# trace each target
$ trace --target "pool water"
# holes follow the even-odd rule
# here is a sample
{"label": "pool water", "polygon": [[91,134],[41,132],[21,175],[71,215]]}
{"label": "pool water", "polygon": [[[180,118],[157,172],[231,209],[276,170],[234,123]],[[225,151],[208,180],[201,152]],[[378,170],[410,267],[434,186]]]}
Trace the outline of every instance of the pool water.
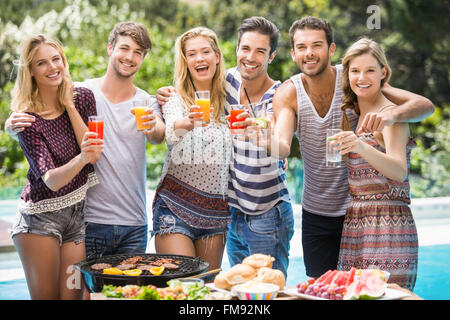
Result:
{"label": "pool water", "polygon": [[[436,245],[419,247],[419,264],[417,280],[414,292],[419,296],[427,300],[450,300],[450,267],[450,243],[443,245]],[[22,278],[13,280],[0,282],[0,300],[26,300],[30,299],[25,279]],[[293,286],[308,279],[305,273],[305,269],[302,257],[293,257],[290,261],[288,272],[287,286]],[[0,254],[0,270],[22,268],[16,253],[7,253],[5,254]],[[229,262],[224,262],[221,268],[225,271],[230,268]]]}

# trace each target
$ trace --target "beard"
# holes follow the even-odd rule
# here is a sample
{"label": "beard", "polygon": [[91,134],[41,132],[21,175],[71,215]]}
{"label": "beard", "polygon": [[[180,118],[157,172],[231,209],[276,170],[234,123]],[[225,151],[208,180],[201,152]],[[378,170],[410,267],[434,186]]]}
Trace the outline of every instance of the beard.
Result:
{"label": "beard", "polygon": [[319,63],[318,70],[314,71],[308,71],[303,68],[299,66],[300,71],[310,77],[313,77],[318,76],[326,69],[328,64],[329,58],[327,57],[323,62],[322,59],[319,59]]}
{"label": "beard", "polygon": [[132,71],[126,72],[121,71],[120,68],[120,62],[112,62],[112,68],[117,76],[120,78],[124,79],[128,79],[132,77],[136,74],[137,70],[137,69]]}

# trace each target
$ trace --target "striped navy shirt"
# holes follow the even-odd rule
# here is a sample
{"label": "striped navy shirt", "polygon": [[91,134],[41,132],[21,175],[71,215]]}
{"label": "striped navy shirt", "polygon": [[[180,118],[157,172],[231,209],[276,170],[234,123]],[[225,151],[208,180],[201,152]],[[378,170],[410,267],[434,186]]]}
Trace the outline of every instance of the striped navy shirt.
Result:
{"label": "striped navy shirt", "polygon": [[[233,139],[233,159],[230,165],[230,178],[228,186],[228,201],[230,206],[234,207],[247,214],[258,215],[266,212],[271,209],[281,200],[290,201],[289,193],[287,188],[285,172],[282,168],[283,162],[274,159],[268,156],[265,148],[256,146],[247,141]],[[228,70],[226,80],[226,90],[227,94],[225,107],[228,115],[230,106],[231,105],[240,103],[241,77],[237,67]],[[281,83],[278,81],[262,96],[261,101],[269,101],[267,112],[273,113],[272,106],[272,100],[276,89]]]}

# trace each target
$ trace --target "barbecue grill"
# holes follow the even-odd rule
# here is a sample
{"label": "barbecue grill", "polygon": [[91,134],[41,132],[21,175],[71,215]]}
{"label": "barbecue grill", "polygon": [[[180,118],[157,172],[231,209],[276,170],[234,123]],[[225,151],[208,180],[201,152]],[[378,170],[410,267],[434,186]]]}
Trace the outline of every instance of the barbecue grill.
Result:
{"label": "barbecue grill", "polygon": [[[90,292],[101,292],[103,285],[109,285],[122,286],[130,284],[141,285],[154,285],[158,287],[166,287],[169,280],[177,278],[181,278],[200,274],[208,269],[209,263],[198,257],[196,258],[180,255],[158,254],[120,254],[118,255],[107,255],[100,258],[87,260],[81,262],[74,265],[83,275],[83,279],[87,287]],[[151,262],[163,258],[170,258],[177,262],[179,269],[175,270],[169,270],[166,268],[162,274],[157,276],[152,274],[148,271],[144,270],[141,275],[137,276],[117,275],[103,274],[103,270],[92,270],[91,266],[98,263],[107,263],[113,266],[119,265],[121,261],[136,256],[143,257],[142,264],[151,264]]]}

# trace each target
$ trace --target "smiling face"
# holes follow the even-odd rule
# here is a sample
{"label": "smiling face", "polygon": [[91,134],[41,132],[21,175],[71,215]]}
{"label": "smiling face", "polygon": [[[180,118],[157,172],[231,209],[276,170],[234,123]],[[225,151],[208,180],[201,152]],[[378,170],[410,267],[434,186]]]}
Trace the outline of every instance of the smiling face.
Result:
{"label": "smiling face", "polygon": [[214,76],[216,72],[217,66],[220,60],[220,52],[215,52],[207,38],[203,36],[198,36],[185,41],[184,52],[186,59],[188,69],[198,90],[201,88],[206,89],[210,87]]}
{"label": "smiling face", "polygon": [[30,69],[30,73],[36,82],[37,86],[41,88],[44,87],[51,87],[53,86],[58,87],[62,83],[65,72],[65,66],[64,61],[59,52],[56,48],[51,45],[47,44],[43,44],[38,47],[31,63]]}
{"label": "smiling face", "polygon": [[113,48],[112,44],[108,44],[108,54],[110,57],[110,64],[114,71],[116,75],[122,78],[128,78],[133,76],[139,69],[145,56],[143,48],[136,43],[131,37],[127,36],[119,36]]}
{"label": "smiling face", "polygon": [[270,53],[270,37],[255,31],[251,31],[243,33],[237,48],[237,63],[239,71],[243,79],[248,80],[252,80],[266,74],[268,66],[275,56],[277,52]]}
{"label": "smiling face", "polygon": [[293,39],[294,48],[291,51],[291,57],[303,73],[311,77],[319,75],[323,72],[330,63],[330,59],[335,50],[335,44],[332,43],[328,46],[326,35],[324,30],[305,29],[300,29],[295,32]]}
{"label": "smiling face", "polygon": [[348,74],[350,86],[353,92],[359,97],[370,97],[376,95],[381,89],[381,81],[386,77],[386,68],[381,66],[376,58],[371,53],[367,53],[354,57],[349,63],[349,74]]}

